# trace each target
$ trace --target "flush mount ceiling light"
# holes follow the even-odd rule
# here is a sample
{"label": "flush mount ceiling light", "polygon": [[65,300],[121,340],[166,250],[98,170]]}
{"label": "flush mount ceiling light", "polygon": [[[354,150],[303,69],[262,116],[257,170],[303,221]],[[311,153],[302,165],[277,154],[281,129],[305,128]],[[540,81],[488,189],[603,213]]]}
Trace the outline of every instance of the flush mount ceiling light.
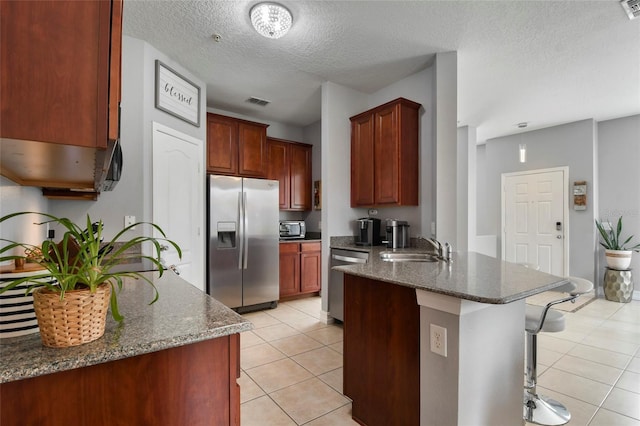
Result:
{"label": "flush mount ceiling light", "polygon": [[256,31],[263,36],[268,38],[277,39],[285,35],[291,27],[292,23],[292,16],[290,11],[282,5],[276,3],[266,2],[257,4],[250,10],[250,16],[251,22]]}

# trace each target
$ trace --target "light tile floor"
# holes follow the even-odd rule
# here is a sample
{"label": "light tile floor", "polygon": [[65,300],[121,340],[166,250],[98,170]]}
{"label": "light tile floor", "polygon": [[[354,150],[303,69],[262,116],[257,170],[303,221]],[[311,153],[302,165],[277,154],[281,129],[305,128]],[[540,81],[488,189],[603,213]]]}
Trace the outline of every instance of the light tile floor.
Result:
{"label": "light tile floor", "polygon": [[[328,426],[357,425],[351,418],[350,400],[342,395],[342,327],[338,325],[327,325],[320,322],[320,297],[315,297],[282,303],[275,309],[243,315],[254,323],[255,329],[241,334],[241,426],[292,425]],[[572,414],[571,426],[640,426],[640,300],[624,304],[597,299],[574,313],[565,313],[568,327],[561,333],[543,333],[539,336],[538,392],[565,403]]]}

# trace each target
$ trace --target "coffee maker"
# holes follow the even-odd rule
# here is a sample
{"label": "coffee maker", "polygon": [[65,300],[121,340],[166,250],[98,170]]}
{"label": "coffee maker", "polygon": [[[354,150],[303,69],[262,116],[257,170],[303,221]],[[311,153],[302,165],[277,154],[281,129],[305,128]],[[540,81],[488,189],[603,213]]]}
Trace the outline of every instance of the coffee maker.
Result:
{"label": "coffee maker", "polygon": [[380,229],[381,223],[380,219],[374,218],[361,218],[356,221],[358,225],[358,233],[356,236],[356,245],[369,246],[376,245],[380,245],[381,243]]}
{"label": "coffee maker", "polygon": [[392,219],[387,219],[386,224],[387,247],[395,249],[398,248],[405,248],[409,247],[409,226],[408,222]]}

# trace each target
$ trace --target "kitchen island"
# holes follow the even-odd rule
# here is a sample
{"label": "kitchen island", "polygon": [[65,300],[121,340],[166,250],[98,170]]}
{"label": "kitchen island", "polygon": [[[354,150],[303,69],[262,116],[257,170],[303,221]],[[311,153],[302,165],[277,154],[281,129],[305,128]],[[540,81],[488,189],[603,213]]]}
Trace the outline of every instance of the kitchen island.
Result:
{"label": "kitchen island", "polygon": [[119,295],[120,312],[126,317],[122,323],[117,323],[109,315],[104,336],[93,342],[70,348],[50,348],[43,346],[38,333],[0,340],[0,422],[3,426],[32,424],[45,425],[106,425],[117,424],[208,425],[239,424],[240,396],[236,380],[239,375],[239,333],[252,328],[252,323],[167,270],[160,278],[157,272],[145,272],[153,281],[160,294],[159,300],[152,305],[147,304],[153,299],[153,290],[146,282],[127,278]]}
{"label": "kitchen island", "polygon": [[[454,253],[451,262],[383,262],[379,255],[383,248],[373,247],[368,264],[335,267],[344,273],[344,394],[353,400],[352,415],[361,424],[371,426],[392,424],[415,425],[522,425],[525,301],[526,297],[555,288],[566,283],[564,279],[476,253]],[[431,343],[433,332],[437,335],[437,342]],[[400,249],[395,251],[417,251],[413,249]]]}

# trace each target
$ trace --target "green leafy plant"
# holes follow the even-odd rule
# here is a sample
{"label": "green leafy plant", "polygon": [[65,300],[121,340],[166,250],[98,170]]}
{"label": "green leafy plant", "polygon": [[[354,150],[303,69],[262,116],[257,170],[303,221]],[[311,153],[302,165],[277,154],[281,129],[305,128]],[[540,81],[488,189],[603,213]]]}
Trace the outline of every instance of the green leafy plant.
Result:
{"label": "green leafy plant", "polygon": [[609,250],[630,251],[640,252],[640,244],[635,244],[637,245],[627,247],[631,240],[635,236],[631,235],[622,244],[620,236],[622,232],[622,216],[618,218],[617,225],[614,232],[614,229],[610,225],[608,230],[605,229],[603,222],[595,221],[598,230],[602,239],[600,245]]}
{"label": "green leafy plant", "polygon": [[[127,226],[119,232],[106,244],[101,243],[103,227],[102,221],[93,222],[87,214],[86,229],[82,229],[67,218],[60,218],[46,213],[30,212],[17,212],[0,218],[0,224],[16,216],[36,215],[46,219],[37,225],[57,223],[65,230],[61,241],[57,243],[47,239],[39,246],[18,242],[0,238],[0,242],[9,243],[0,249],[0,262],[19,259],[37,263],[45,268],[47,272],[15,280],[0,290],[0,294],[25,282],[34,282],[27,290],[26,294],[43,285],[52,291],[60,293],[60,300],[64,299],[65,293],[72,290],[87,288],[93,293],[103,282],[108,282],[112,287],[110,303],[112,316],[117,321],[122,321],[123,317],[118,310],[117,290],[122,288],[124,278],[142,279],[154,288],[154,297],[150,304],[158,300],[159,294],[152,280],[138,272],[129,272],[111,271],[113,267],[134,258],[149,260],[158,270],[161,277],[165,269],[159,256],[163,248],[162,243],[171,244],[176,250],[179,257],[183,256],[180,247],[174,242],[168,239],[160,227],[150,222],[140,222]],[[163,237],[139,236],[120,242],[120,238],[128,231],[139,225],[150,224]],[[126,253],[130,248],[144,243],[150,243],[153,247],[154,256]],[[6,254],[20,248],[24,249],[25,254]],[[46,282],[52,278],[57,282]]]}

